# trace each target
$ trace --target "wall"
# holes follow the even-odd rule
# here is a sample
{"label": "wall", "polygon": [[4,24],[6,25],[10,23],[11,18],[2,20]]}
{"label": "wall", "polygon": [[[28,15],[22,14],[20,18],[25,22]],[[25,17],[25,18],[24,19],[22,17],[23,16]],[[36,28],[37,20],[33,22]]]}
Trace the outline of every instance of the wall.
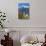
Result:
{"label": "wall", "polygon": [[[6,15],[7,15],[7,20],[9,21],[5,23],[5,26],[8,27],[8,29],[11,29],[12,31],[14,30],[14,31],[20,31],[21,34],[20,34],[20,37],[21,37],[21,35],[24,35],[26,33],[27,34],[29,32],[30,33],[31,31],[38,31],[39,32],[39,31],[45,31],[44,33],[46,33],[46,5],[45,4],[46,4],[46,0],[43,1],[43,0],[32,0],[32,6],[30,10],[32,11],[31,19],[30,20],[18,20],[18,16],[17,15],[18,15],[17,9],[18,10],[18,7],[17,4],[18,2],[25,2],[25,1],[30,3],[31,0],[23,0],[21,1],[21,0],[0,0],[0,8],[3,11],[6,12]],[[23,27],[25,27],[24,29]],[[22,26],[24,26],[22,27]],[[27,27],[29,27],[27,28]],[[26,32],[24,33],[24,32]],[[26,23],[26,24],[25,23]],[[25,27],[26,26],[26,27]],[[18,28],[17,28],[18,27]],[[36,32],[37,33],[37,32]],[[17,35],[16,36],[17,36]]]}
{"label": "wall", "polygon": [[[24,26],[29,27],[46,27],[46,7],[45,3],[46,5],[46,0],[42,1],[44,0],[0,0],[0,9],[5,12],[6,12],[7,17],[8,21],[5,26],[8,27],[23,27],[21,26],[26,27]],[[30,3],[31,1],[32,3],[32,7],[30,9],[30,13],[31,11],[33,12],[31,13],[30,14],[31,18],[32,19],[26,20],[18,20],[18,15],[17,17],[18,13],[18,2],[25,2],[25,1]]]}

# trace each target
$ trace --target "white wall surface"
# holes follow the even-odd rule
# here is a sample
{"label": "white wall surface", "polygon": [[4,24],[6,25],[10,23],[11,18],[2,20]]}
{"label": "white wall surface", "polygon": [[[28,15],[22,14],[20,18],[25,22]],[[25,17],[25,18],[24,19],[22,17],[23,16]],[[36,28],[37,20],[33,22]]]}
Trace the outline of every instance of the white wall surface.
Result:
{"label": "white wall surface", "polygon": [[[9,22],[8,22],[5,24],[6,27],[46,27],[46,0],[0,0],[0,10],[1,10],[3,11],[6,12],[7,18]],[[30,2],[32,2],[32,7],[30,8],[30,12],[31,12],[30,14],[31,18],[29,20],[18,20],[18,2],[29,2],[31,4]],[[32,11],[32,12],[31,11]]]}
{"label": "white wall surface", "polygon": [[[31,0],[0,0],[0,10],[4,11],[5,13],[6,11],[6,14],[8,22],[5,23],[5,26],[9,28],[8,29],[12,29],[9,31],[20,31],[19,34],[20,32],[20,37],[28,33],[29,34],[33,33],[31,32],[34,31],[32,32],[37,31],[35,32],[36,34],[38,30],[38,32],[42,31],[45,31],[45,32],[41,32],[44,33],[46,33],[46,7],[46,0],[32,0],[32,7],[30,8],[30,12],[33,11],[31,12],[33,13],[29,13],[33,15],[29,15],[32,17],[28,20],[18,20],[18,5],[17,7],[18,2],[29,2],[30,4]],[[18,38],[18,37],[17,33],[14,33],[16,37],[15,39]],[[28,28],[22,28],[23,27],[30,27]],[[16,28],[17,26],[18,28]],[[21,28],[19,28],[20,26]],[[1,28],[0,30],[1,32]],[[11,27],[12,27],[13,28],[11,28]],[[12,35],[11,34],[11,36],[12,36]],[[13,37],[14,37],[14,36],[13,35]],[[18,40],[19,39],[17,39],[17,40]],[[15,42],[14,41],[14,43],[15,43]],[[15,46],[15,45],[14,44],[14,46]]]}

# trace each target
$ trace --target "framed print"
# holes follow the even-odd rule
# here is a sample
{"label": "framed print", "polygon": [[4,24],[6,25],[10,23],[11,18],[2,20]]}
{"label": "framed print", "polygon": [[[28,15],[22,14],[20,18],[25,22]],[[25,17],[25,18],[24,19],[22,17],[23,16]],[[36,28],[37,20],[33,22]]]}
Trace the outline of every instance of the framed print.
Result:
{"label": "framed print", "polygon": [[30,7],[29,9],[30,5],[29,3],[18,3],[18,19],[30,19],[30,15],[29,11]]}

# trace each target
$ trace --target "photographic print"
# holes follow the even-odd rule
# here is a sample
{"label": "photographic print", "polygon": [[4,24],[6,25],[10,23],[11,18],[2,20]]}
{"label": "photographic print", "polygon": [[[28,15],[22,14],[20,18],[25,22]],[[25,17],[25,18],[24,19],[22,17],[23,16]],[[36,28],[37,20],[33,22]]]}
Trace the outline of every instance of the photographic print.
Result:
{"label": "photographic print", "polygon": [[30,12],[29,14],[30,7],[29,9],[30,5],[29,3],[18,3],[18,19],[30,19]]}

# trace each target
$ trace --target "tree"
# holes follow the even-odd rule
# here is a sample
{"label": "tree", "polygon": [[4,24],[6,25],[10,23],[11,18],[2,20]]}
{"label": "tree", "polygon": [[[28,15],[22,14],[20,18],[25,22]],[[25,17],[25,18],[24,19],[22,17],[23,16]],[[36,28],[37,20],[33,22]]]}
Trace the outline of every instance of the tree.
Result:
{"label": "tree", "polygon": [[0,11],[0,27],[3,28],[4,27],[4,23],[6,19],[6,16],[4,12]]}

